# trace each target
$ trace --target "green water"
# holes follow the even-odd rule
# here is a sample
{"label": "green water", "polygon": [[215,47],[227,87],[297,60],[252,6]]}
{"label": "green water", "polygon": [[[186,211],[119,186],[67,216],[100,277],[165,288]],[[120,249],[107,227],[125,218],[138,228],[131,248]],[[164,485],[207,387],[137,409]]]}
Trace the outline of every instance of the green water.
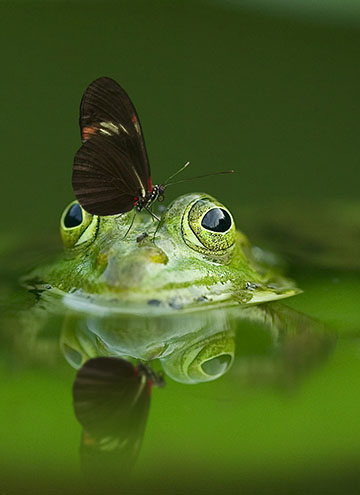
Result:
{"label": "green water", "polygon": [[[79,452],[81,429],[73,414],[71,387],[76,374],[59,352],[21,353],[19,310],[32,304],[31,298],[17,286],[21,274],[61,250],[57,223],[64,206],[73,198],[70,179],[73,156],[79,145],[78,106],[82,92],[89,82],[100,75],[110,75],[125,87],[136,104],[142,123],[155,182],[163,180],[189,159],[196,174],[234,168],[238,174],[174,187],[166,200],[191,190],[206,190],[230,207],[238,226],[256,243],[283,255],[290,275],[305,292],[286,302],[289,306],[323,322],[337,342],[327,355],[289,382],[286,375],[270,373],[268,358],[273,354],[266,334],[255,325],[238,333],[238,355],[232,368],[223,378],[207,384],[185,385],[168,379],[166,389],[154,389],[142,448],[131,480],[108,479],[102,491],[175,491],[240,491],[247,493],[356,493],[359,488],[360,435],[359,416],[360,350],[359,271],[360,233],[359,210],[359,67],[360,25],[350,23],[282,16],[222,7],[220,3],[151,1],[145,2],[49,2],[1,3],[0,8],[2,130],[1,149],[2,216],[0,231],[1,276],[0,297],[7,302],[1,325],[0,486],[5,484],[7,493],[29,490],[47,492],[93,491],[80,476]],[[260,365],[258,374],[244,375],[244,358]],[[47,329],[50,342],[57,342],[61,321]]]}

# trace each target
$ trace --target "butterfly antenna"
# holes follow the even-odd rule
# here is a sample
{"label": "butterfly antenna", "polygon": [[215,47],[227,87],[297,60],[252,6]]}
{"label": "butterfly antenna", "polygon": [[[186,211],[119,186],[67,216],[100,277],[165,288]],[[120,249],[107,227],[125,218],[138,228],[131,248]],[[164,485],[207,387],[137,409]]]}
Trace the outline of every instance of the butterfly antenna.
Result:
{"label": "butterfly antenna", "polygon": [[186,162],[184,166],[183,166],[173,174],[169,177],[168,178],[164,184],[164,186],[168,185],[168,182],[172,179],[177,175],[187,168],[190,164],[189,160],[188,162]]}
{"label": "butterfly antenna", "polygon": [[212,176],[228,174],[234,173],[236,171],[232,170],[227,170],[229,171],[224,171],[213,173],[207,174],[189,178],[182,179],[174,182],[168,183],[165,184],[166,187],[172,185],[184,182],[186,182],[190,181],[207,177]]}
{"label": "butterfly antenna", "polygon": [[134,223],[135,218],[136,214],[136,210],[134,210],[134,212],[130,225],[123,238],[124,239],[126,238],[130,231]]}

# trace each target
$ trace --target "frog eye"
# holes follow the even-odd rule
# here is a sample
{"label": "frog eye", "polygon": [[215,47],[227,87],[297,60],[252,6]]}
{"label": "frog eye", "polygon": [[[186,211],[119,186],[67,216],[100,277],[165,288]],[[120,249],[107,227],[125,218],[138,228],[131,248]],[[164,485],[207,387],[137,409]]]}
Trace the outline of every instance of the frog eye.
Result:
{"label": "frog eye", "polygon": [[201,225],[203,228],[212,232],[216,232],[225,233],[231,228],[232,224],[232,219],[228,212],[224,208],[220,208],[216,207],[208,211],[204,216],[201,221]]}
{"label": "frog eye", "polygon": [[205,254],[214,254],[217,256],[221,256],[229,252],[235,242],[235,225],[231,213],[222,205],[212,198],[205,197],[194,202],[188,206],[184,213],[182,221],[182,234],[186,244],[195,250]]}
{"label": "frog eye", "polygon": [[99,217],[91,215],[85,211],[76,200],[66,207],[61,217],[60,226],[61,236],[65,247],[70,248],[81,245],[88,244],[94,240],[97,232]]}
{"label": "frog eye", "polygon": [[82,223],[83,219],[82,209],[79,204],[80,203],[73,203],[68,209],[65,216],[64,220],[64,224],[65,228],[71,228],[79,226]]}

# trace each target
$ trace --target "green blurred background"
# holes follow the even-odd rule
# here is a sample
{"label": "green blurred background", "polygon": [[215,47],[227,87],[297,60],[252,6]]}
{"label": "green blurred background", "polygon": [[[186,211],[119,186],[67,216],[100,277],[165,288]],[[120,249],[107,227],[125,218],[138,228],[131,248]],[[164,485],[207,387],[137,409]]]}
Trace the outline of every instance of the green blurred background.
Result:
{"label": "green blurred background", "polygon": [[358,145],[360,101],[359,97],[360,67],[358,60],[360,41],[360,10],[356,1],[348,23],[342,12],[350,3],[338,2],[338,26],[335,15],[327,17],[328,6],[324,1],[322,16],[299,15],[285,8],[278,17],[279,2],[268,1],[264,10],[261,2],[254,2],[247,11],[243,2],[147,1],[90,2],[2,2],[0,7],[2,140],[1,145],[2,200],[6,213],[2,219],[2,228],[57,228],[57,220],[66,203],[72,199],[71,172],[73,156],[80,144],[78,125],[78,108],[83,90],[96,76],[109,75],[121,83],[134,101],[142,122],[152,169],[153,183],[160,182],[189,159],[192,165],[189,175],[232,168],[236,169],[237,177],[212,179],[181,186],[169,192],[169,199],[190,189],[207,190],[233,208],[241,202],[251,202],[262,207],[275,198],[358,198],[360,175]]}
{"label": "green blurred background", "polygon": [[[15,236],[31,239],[57,239],[59,217],[66,204],[72,200],[71,171],[73,156],[79,146],[78,109],[82,93],[91,80],[107,74],[125,86],[140,115],[155,183],[164,180],[187,160],[191,160],[191,175],[234,168],[237,174],[174,186],[166,199],[194,190],[205,190],[225,203],[234,213],[238,225],[258,240],[273,245],[271,231],[265,235],[253,226],[253,219],[272,217],[295,202],[297,215],[293,223],[288,215],[286,230],[296,229],[305,210],[309,219],[317,213],[317,204],[355,204],[359,196],[360,12],[359,2],[343,1],[182,1],[151,0],[106,2],[0,2],[1,97],[1,233],[11,247]],[[236,367],[228,379],[196,387],[169,383],[166,390],[155,392],[137,476],[151,487],[222,489],[244,489],[244,493],[294,493],[298,491],[340,493],[345,485],[357,488],[360,456],[359,351],[357,340],[360,328],[358,272],[353,272],[359,256],[340,273],[338,259],[351,259],[340,250],[335,265],[321,267],[321,273],[292,266],[292,274],[306,292],[291,302],[292,306],[320,318],[337,331],[357,338],[340,343],[332,359],[293,393],[285,394],[271,388],[237,388]],[[71,486],[77,475],[80,428],[74,420],[71,404],[71,382],[75,373],[65,364],[58,369],[36,368],[17,370],[10,376],[3,365],[1,424],[2,481],[44,487]],[[358,226],[346,231],[349,238],[339,244],[358,246],[360,235],[358,210],[350,210]],[[327,235],[342,237],[332,226],[327,217]]]}

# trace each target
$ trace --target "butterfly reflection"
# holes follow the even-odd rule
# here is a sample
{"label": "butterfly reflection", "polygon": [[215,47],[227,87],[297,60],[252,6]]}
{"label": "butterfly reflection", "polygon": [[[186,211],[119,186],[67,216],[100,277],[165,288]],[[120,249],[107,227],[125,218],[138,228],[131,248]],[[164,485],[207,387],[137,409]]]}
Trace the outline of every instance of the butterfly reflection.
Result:
{"label": "butterfly reflection", "polygon": [[81,460],[83,469],[86,474],[103,477],[116,474],[117,476],[128,475],[137,458],[141,445],[150,405],[152,386],[164,386],[164,381],[161,375],[156,375],[148,366],[140,364],[136,367],[129,362],[123,359],[108,357],[100,357],[88,360],[77,373],[73,387],[73,404],[76,417],[83,428],[81,443]]}

